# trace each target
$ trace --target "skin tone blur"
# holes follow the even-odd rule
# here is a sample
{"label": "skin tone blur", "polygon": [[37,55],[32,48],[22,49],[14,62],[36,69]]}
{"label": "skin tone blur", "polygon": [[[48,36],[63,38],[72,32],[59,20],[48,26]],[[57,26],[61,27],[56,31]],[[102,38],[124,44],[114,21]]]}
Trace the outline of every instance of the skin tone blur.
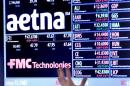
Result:
{"label": "skin tone blur", "polygon": [[81,82],[80,85],[75,85],[72,80],[71,77],[71,73],[69,68],[66,68],[65,73],[66,71],[66,78],[64,72],[62,68],[59,68],[57,71],[58,75],[58,79],[61,85],[62,86],[85,86],[86,80],[88,79],[84,78]]}

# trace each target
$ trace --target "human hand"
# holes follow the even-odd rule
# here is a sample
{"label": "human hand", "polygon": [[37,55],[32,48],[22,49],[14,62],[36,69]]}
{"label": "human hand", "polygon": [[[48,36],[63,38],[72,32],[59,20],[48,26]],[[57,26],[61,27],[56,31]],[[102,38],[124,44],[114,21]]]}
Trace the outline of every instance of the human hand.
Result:
{"label": "human hand", "polygon": [[[58,74],[58,79],[61,85],[62,86],[77,86],[73,83],[73,82],[71,78],[71,74],[69,68],[66,68],[66,76],[65,78],[63,70],[64,69],[60,68],[57,70]],[[76,85],[79,86],[85,86],[86,80],[88,79],[84,78],[81,82],[81,84],[80,85]]]}

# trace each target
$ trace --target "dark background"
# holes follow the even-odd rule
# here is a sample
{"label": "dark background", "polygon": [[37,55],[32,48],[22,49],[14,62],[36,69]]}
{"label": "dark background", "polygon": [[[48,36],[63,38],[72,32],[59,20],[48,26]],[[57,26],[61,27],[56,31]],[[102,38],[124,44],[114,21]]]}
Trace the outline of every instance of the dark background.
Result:
{"label": "dark background", "polygon": [[[56,44],[55,50],[51,50],[53,49],[47,47],[47,42],[44,41],[47,39],[42,36],[43,37],[38,37],[41,38],[35,43],[38,43],[38,50],[35,50],[30,47],[30,43],[27,43],[27,42],[24,36],[18,36],[12,37],[12,40],[19,40],[19,44],[21,45],[21,51],[18,51],[11,47],[15,44],[8,43],[6,43],[6,60],[8,63],[10,59],[14,59],[15,58],[20,59],[24,58],[26,59],[31,58],[33,62],[35,62],[42,63],[40,62],[51,63],[55,62],[58,63],[62,63],[63,61],[66,63],[71,63],[72,61],[72,55],[71,46],[69,47],[65,47],[63,46],[64,42],[69,41],[70,41],[70,39],[66,40],[65,38],[63,41],[63,35],[64,34],[60,35],[59,34],[55,36],[54,41],[48,41],[51,42],[55,42]],[[30,5],[29,0],[21,0],[20,3],[21,3],[19,7],[17,7],[14,5],[9,5],[8,0],[6,0],[6,19],[8,14],[15,14],[19,18],[20,15],[24,13],[32,14],[33,10],[36,9],[37,9],[37,13],[41,13],[48,12],[52,13],[52,15],[56,12],[60,12],[58,11],[65,12],[70,12],[71,8],[70,3],[70,1],[63,2],[63,0],[54,0],[56,1],[52,3],[45,1],[47,0],[38,0],[37,5],[38,6],[35,6],[31,3]],[[10,70],[9,66],[8,65],[6,69],[6,73],[7,77],[57,77],[57,69],[31,69],[33,70],[27,69],[16,69]],[[7,31],[6,33],[16,34],[17,33],[33,33],[40,32],[38,33],[53,32],[66,32],[71,31],[71,16],[69,15],[68,17],[68,15],[64,17],[66,21],[65,26],[66,26],[64,30],[54,30],[56,29],[48,30],[36,31],[32,30],[28,31],[21,31],[19,27],[18,28],[19,30],[15,32],[11,32]],[[37,20],[37,23],[40,24],[39,20]],[[41,42],[37,42],[40,40],[41,41],[42,39],[42,44]],[[29,25],[32,25],[30,21]],[[7,22],[9,21],[8,19]],[[29,70],[29,74],[28,72]],[[55,5],[52,5],[53,4]]]}
{"label": "dark background", "polygon": [[[41,13],[48,12],[52,14],[53,18],[53,20],[58,19],[53,16],[54,14],[54,12],[60,12],[60,11],[64,13],[65,12],[70,12],[71,7],[70,3],[66,1],[66,2],[61,1],[63,0],[55,0],[55,2],[51,3],[50,3],[45,0],[38,0],[37,5],[38,6],[35,6],[31,3],[29,3],[29,0],[21,0],[20,3],[20,7],[16,7],[15,5],[9,5],[9,0],[6,0],[6,15],[12,14],[16,14],[18,18],[19,18],[21,14],[26,13],[30,14],[30,15],[32,14],[34,9],[37,9],[37,13]],[[46,29],[44,30],[37,30],[37,31],[32,29],[32,21],[30,19],[30,23],[26,24],[26,25],[31,27],[31,29],[28,31],[24,31],[20,30],[20,28],[18,25],[18,31],[15,31],[11,32],[7,30],[6,29],[7,33],[6,31],[7,34],[10,33],[8,34],[12,33],[10,34],[21,33],[33,33],[40,32],[38,33],[43,32],[41,33],[46,32],[58,32],[71,31],[71,20],[70,22],[71,16],[69,15],[70,16],[66,15],[65,18],[65,29],[57,30],[53,28],[52,30],[48,30],[47,28],[48,24],[47,26],[47,20],[45,23],[46,27],[45,25]],[[40,26],[40,18],[41,17],[37,18],[37,25]],[[11,19],[7,19],[7,24],[10,20]],[[52,5],[53,4],[55,5]]]}
{"label": "dark background", "polygon": [[4,73],[3,70],[4,72],[3,68],[4,70],[3,65],[4,65],[3,58],[3,10],[2,12],[3,6],[3,0],[0,0],[0,86],[4,86],[3,82],[4,84]]}

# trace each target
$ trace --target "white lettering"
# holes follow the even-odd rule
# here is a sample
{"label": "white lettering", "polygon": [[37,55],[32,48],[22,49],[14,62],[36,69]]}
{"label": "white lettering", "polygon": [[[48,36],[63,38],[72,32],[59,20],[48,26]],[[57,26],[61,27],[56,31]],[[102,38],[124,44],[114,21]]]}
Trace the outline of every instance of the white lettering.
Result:
{"label": "white lettering", "polygon": [[[38,10],[34,9],[32,14],[30,15],[26,13],[22,13],[24,14],[20,15],[19,20],[15,14],[12,14],[8,15],[9,22],[7,22],[7,30],[10,31],[18,31],[20,29],[22,31],[29,31],[31,27],[29,24],[31,20],[32,23],[32,29],[35,30],[46,30],[44,29],[52,30],[53,28],[57,30],[64,29],[65,29],[65,14],[62,12],[55,12],[53,17],[52,14],[48,12],[42,13],[37,13],[37,11]],[[40,19],[40,23],[38,23],[38,18]],[[53,18],[54,16],[54,20]],[[38,25],[39,24],[41,25]]]}

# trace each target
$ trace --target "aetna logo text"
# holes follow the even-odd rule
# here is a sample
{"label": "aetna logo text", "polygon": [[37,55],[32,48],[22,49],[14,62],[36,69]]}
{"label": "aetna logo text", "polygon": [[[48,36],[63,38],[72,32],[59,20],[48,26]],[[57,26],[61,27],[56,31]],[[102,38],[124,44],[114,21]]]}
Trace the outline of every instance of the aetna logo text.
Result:
{"label": "aetna logo text", "polygon": [[[19,27],[21,31],[27,31],[31,30],[31,28],[36,31],[39,30],[43,30],[47,29],[48,30],[52,30],[53,28],[57,30],[64,29],[65,29],[65,14],[62,12],[55,12],[52,16],[52,14],[48,12],[42,13],[37,13],[37,11],[38,10],[34,9],[32,14],[31,15],[26,13],[23,13],[18,19],[17,15],[13,14],[8,15],[7,18],[8,19],[7,22],[8,20],[7,25],[7,30],[10,31],[18,31],[18,27]],[[39,21],[40,19],[40,23],[39,25]],[[31,26],[29,25],[32,24]]]}
{"label": "aetna logo text", "polygon": [[31,69],[32,67],[31,62],[33,61],[30,59],[10,59],[10,60],[7,64],[8,67],[9,65],[10,69],[14,69],[14,67],[17,69],[25,69],[26,68]]}

